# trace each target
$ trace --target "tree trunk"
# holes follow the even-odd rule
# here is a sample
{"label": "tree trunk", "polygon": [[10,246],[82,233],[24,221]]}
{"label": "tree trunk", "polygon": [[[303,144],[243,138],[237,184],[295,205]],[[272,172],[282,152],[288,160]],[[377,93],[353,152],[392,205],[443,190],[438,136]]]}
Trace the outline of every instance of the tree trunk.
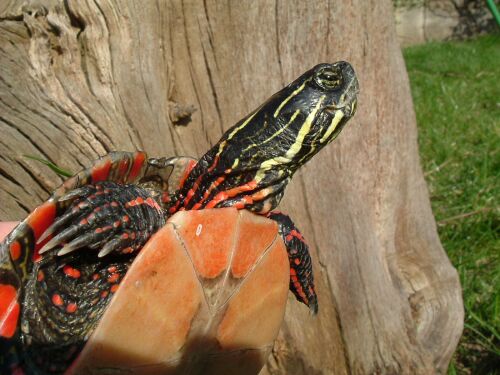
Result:
{"label": "tree trunk", "polygon": [[406,71],[396,39],[390,1],[217,1],[162,1],[46,0],[42,2],[9,0],[0,3],[0,218],[6,220],[21,219],[61,183],[61,179],[40,163],[24,158],[23,154],[38,155],[76,172],[110,150],[146,150],[151,156],[202,155],[225,130],[276,91],[316,63],[344,59],[354,64],[361,86],[358,113],[336,141],[299,172],[287,190],[281,208],[288,211],[311,244],[320,310],[318,317],[310,316],[307,309],[290,299],[284,325],[264,374],[421,374],[444,373],[462,330],[463,312],[459,279],[440,245],[418,156],[417,133]]}

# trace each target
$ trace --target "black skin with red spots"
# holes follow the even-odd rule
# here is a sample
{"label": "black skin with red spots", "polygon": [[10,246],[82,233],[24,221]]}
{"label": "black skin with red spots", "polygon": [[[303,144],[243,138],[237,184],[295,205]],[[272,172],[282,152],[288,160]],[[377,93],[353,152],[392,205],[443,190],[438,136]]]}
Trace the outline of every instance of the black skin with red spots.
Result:
{"label": "black skin with red spots", "polygon": [[[338,135],[355,110],[358,87],[354,72],[349,64],[340,62],[333,64],[321,64],[305,73],[224,134],[221,140],[194,165],[188,158],[150,159],[145,163],[145,154],[113,153],[57,190],[52,198],[57,211],[47,238],[32,234],[40,228],[31,227],[28,219],[6,240],[4,249],[14,242],[31,238],[22,249],[36,253],[35,242],[42,242],[42,261],[26,261],[23,267],[4,265],[5,274],[0,273],[0,285],[12,276],[21,282],[22,311],[19,326],[13,338],[1,339],[0,371],[11,374],[19,367],[27,373],[62,373],[73,361],[97,323],[133,259],[151,235],[163,225],[168,217],[180,210],[233,206],[263,214],[276,221],[288,252],[290,265],[290,289],[299,301],[307,305],[314,314],[318,309],[309,250],[302,236],[288,216],[270,211],[277,206],[290,179],[298,168]],[[185,169],[185,177],[173,177],[176,169]],[[27,274],[19,271],[29,269]]]}
{"label": "black skin with red spots", "polygon": [[297,300],[302,302],[306,301],[311,311],[315,314],[318,312],[318,306],[317,297],[314,288],[314,280],[312,270],[312,261],[308,246],[300,232],[290,218],[290,217],[280,212],[271,212],[266,215],[268,218],[277,222],[279,233],[283,240],[287,250],[291,272],[290,285],[290,290],[295,296]]}

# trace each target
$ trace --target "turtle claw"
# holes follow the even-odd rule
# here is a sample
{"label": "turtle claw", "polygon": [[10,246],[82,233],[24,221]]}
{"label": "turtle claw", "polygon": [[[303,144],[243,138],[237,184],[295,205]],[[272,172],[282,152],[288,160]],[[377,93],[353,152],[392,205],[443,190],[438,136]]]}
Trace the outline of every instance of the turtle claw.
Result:
{"label": "turtle claw", "polygon": [[78,249],[80,247],[74,247],[67,245],[66,245],[58,251],[57,256],[62,256],[66,254],[70,253]]}
{"label": "turtle claw", "polygon": [[98,255],[99,259],[109,254],[118,248],[122,242],[122,239],[119,237],[111,240],[106,243],[103,248],[99,251]]}
{"label": "turtle claw", "polygon": [[85,210],[88,206],[85,202],[84,203],[80,203],[74,206],[73,208],[54,220],[54,221],[42,234],[37,240],[37,244],[41,243],[45,240],[51,235],[55,233],[58,229],[62,227],[71,220],[79,217],[85,215],[87,210]]}
{"label": "turtle claw", "polygon": [[69,192],[61,197],[58,198],[59,201],[65,201],[69,200],[89,194],[89,190],[90,190],[88,186],[85,186],[80,188],[74,189]]}
{"label": "turtle claw", "polygon": [[[95,242],[96,236],[95,232],[90,232],[78,237],[77,237],[67,244],[62,247],[56,255],[61,256],[69,253],[79,249],[83,247],[90,246]],[[78,231],[78,227],[74,227],[77,229]]]}
{"label": "turtle claw", "polygon": [[79,227],[77,226],[71,226],[51,239],[40,249],[39,253],[41,254],[46,252],[54,248],[67,240],[73,236],[78,233]]}
{"label": "turtle claw", "polygon": [[[39,244],[41,243],[48,237],[52,234],[54,233],[55,229],[54,224],[47,228],[42,234],[37,241],[37,244]],[[45,249],[45,246],[44,247]]]}

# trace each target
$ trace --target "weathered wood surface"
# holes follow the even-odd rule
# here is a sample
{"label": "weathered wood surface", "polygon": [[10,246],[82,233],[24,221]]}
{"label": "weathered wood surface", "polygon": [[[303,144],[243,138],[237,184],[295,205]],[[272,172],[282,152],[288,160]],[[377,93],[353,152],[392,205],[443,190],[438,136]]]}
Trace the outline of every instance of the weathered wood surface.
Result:
{"label": "weathered wood surface", "polygon": [[0,8],[0,220],[20,219],[62,181],[41,164],[21,157],[25,154],[37,155],[76,171],[110,150],[145,150],[152,155],[201,155],[231,125],[296,76],[317,63],[344,59],[350,61],[358,72],[361,88],[358,113],[340,138],[295,175],[280,208],[289,212],[312,246],[320,311],[316,319],[290,297],[285,323],[264,374],[421,374],[444,373],[462,330],[463,312],[459,279],[440,245],[418,157],[416,126],[405,68],[395,37],[390,1],[227,1],[106,1],[102,0],[32,1],[2,0]]}

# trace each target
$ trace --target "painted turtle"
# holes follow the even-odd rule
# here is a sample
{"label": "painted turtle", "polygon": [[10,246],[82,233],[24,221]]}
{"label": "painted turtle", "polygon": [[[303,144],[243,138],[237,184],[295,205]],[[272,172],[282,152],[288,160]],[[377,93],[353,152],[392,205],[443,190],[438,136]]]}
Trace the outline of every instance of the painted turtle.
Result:
{"label": "painted turtle", "polygon": [[297,169],[337,136],[356,111],[358,85],[354,70],[347,62],[338,62],[331,64],[321,64],[308,71],[270,98],[266,102],[227,131],[218,143],[197,161],[189,157],[150,158],[144,153],[113,152],[95,162],[92,166],[69,179],[53,193],[49,200],[36,209],[10,233],[2,244],[0,264],[0,343],[2,351],[0,369],[2,373],[21,371],[29,373],[63,373],[75,359],[101,318],[119,284],[135,257],[153,235],[164,227],[169,217],[182,211],[229,207],[248,210],[274,220],[287,250],[290,270],[290,289],[299,301],[307,305],[316,314],[318,306],[314,286],[310,254],[302,236],[288,216],[272,211],[280,202],[287,184]]}

